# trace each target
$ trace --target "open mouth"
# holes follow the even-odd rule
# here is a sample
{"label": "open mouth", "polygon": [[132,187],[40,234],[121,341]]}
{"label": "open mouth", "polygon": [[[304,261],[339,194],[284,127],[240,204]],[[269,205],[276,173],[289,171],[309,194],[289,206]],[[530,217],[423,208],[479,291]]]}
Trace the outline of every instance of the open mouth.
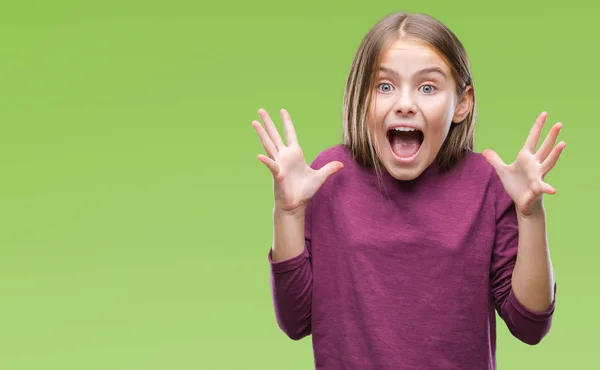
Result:
{"label": "open mouth", "polygon": [[387,137],[392,151],[398,159],[409,160],[416,156],[420,149],[424,139],[424,135],[422,131],[414,128],[404,127],[397,127],[387,131]]}

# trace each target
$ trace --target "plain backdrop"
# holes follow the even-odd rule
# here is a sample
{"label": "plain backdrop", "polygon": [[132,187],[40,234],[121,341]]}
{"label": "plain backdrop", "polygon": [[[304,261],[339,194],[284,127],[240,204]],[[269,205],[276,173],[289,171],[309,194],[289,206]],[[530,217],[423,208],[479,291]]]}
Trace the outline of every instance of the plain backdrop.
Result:
{"label": "plain backdrop", "polygon": [[568,142],[560,162],[546,180],[559,191],[546,199],[549,238],[558,284],[556,314],[552,330],[542,343],[532,348],[512,338],[501,321],[498,325],[498,364],[500,369],[590,369],[597,361],[598,257],[597,218],[598,100],[598,53],[595,47],[600,30],[591,2],[506,1],[491,3],[480,1],[239,1],[204,2],[185,0],[163,2],[134,0],[46,1],[2,1],[0,16],[0,370],[67,370],[310,369],[313,365],[310,337],[296,343],[284,336],[275,323],[269,288],[267,254],[271,241],[272,184],[269,172],[255,157],[263,151],[251,125],[260,107],[269,110],[280,128],[279,108],[289,109],[308,162],[341,139],[342,94],[350,63],[363,36],[378,20],[395,11],[425,12],[445,22],[462,40],[472,61],[479,115],[476,134],[476,151],[493,148],[508,162],[513,161],[538,113],[548,110],[548,128],[558,120],[565,125],[560,137]]}

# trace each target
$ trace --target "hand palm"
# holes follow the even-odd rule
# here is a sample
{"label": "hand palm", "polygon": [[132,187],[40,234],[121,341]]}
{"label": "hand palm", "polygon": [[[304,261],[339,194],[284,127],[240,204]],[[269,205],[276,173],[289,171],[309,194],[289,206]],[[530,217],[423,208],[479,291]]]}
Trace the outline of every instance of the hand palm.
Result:
{"label": "hand palm", "polygon": [[532,128],[524,146],[513,163],[509,165],[505,164],[493,150],[486,150],[482,153],[488,161],[495,169],[507,193],[515,203],[518,212],[523,215],[529,215],[541,209],[543,194],[555,194],[556,190],[544,181],[545,176],[556,164],[566,144],[561,142],[553,148],[563,124],[556,123],[536,153],[535,149],[548,113],[543,112],[538,118]]}
{"label": "hand palm", "polygon": [[261,109],[259,113],[265,124],[265,129],[257,120],[252,123],[268,156],[258,155],[258,159],[266,165],[273,175],[274,199],[277,207],[284,211],[293,211],[306,205],[327,178],[343,167],[341,162],[330,162],[318,170],[312,169],[305,160],[303,152],[298,142],[293,124],[286,110],[282,110],[281,114],[284,126],[287,145],[284,145],[282,140],[267,112]]}
{"label": "hand palm", "polygon": [[276,160],[279,170],[274,175],[274,179],[275,201],[279,203],[282,209],[287,210],[293,209],[298,205],[303,204],[315,194],[320,184],[320,177],[317,171],[313,170],[306,162],[301,148],[297,145],[281,148],[276,156]]}

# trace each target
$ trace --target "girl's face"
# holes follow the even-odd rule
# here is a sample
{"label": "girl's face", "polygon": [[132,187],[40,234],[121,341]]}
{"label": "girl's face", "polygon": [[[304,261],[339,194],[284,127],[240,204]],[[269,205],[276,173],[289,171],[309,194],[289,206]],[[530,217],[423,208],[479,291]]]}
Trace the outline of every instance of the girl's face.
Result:
{"label": "girl's face", "polygon": [[383,55],[382,62],[373,92],[369,128],[375,139],[375,144],[380,160],[392,177],[401,180],[411,180],[417,178],[435,159],[447,135],[453,121],[460,122],[467,116],[471,107],[471,94],[464,94],[461,100],[456,93],[456,83],[453,78],[449,67],[441,57],[423,42],[403,39],[395,41]]}

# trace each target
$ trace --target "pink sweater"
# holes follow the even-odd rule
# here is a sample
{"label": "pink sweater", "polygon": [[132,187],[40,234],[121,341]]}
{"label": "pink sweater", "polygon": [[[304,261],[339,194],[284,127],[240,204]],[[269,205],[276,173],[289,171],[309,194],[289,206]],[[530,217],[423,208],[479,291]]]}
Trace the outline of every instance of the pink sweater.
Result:
{"label": "pink sweater", "polygon": [[307,207],[304,254],[285,261],[273,263],[270,252],[271,282],[275,313],[279,327],[292,339],[298,340],[312,334],[315,369],[446,369],[495,369],[496,331],[495,309],[514,336],[524,342],[532,345],[540,342],[550,329],[554,305],[545,313],[532,313],[517,300],[511,289],[511,277],[517,253],[518,231],[515,209],[493,169],[480,154],[472,153],[450,172],[442,173],[433,164],[415,181],[402,182],[384,174],[385,193],[379,191],[374,172],[360,167],[353,161],[344,147],[338,145],[320,153],[310,167],[317,168],[332,160],[342,161],[345,167],[326,181]]}

